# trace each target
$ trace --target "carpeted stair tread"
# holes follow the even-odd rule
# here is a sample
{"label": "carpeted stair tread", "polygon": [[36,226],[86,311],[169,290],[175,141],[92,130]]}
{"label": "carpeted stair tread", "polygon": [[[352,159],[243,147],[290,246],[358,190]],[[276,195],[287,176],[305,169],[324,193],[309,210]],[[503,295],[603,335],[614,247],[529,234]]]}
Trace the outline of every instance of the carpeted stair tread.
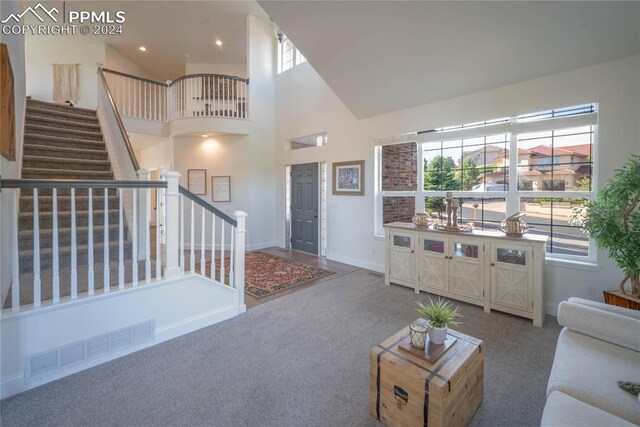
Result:
{"label": "carpeted stair tread", "polygon": [[52,109],[46,109],[35,107],[26,106],[27,118],[30,115],[42,116],[43,115],[57,117],[61,119],[73,120],[75,122],[81,122],[85,123],[94,124],[98,123],[97,115],[79,114],[70,113],[65,111],[61,111]]}
{"label": "carpeted stair tread", "polygon": [[[38,195],[39,212],[52,211],[53,197],[49,195]],[[58,194],[57,198],[58,208],[58,212],[71,211],[71,196]],[[85,195],[76,195],[75,200],[76,208],[76,212],[88,211],[89,197]],[[20,212],[28,212],[33,210],[33,196],[20,195]],[[103,211],[104,201],[103,191],[98,192],[92,196],[93,201],[92,205],[94,210],[98,209]],[[108,197],[109,206],[114,207],[118,206],[118,195],[110,194],[114,191],[112,189]],[[58,189],[59,193],[64,190]]]}
{"label": "carpeted stair tread", "polygon": [[[72,145],[82,145],[86,148],[94,150],[99,149],[104,149],[106,146],[103,140],[89,140],[81,138],[67,138],[59,136],[49,135],[44,135],[25,132],[24,136],[25,138],[25,146],[33,144],[30,140],[46,141],[43,143],[35,143],[39,145],[59,146],[66,147]],[[74,148],[80,148],[79,146]]]}
{"label": "carpeted stair tread", "polygon": [[41,115],[37,115],[31,114],[26,117],[26,122],[36,124],[46,124],[53,127],[66,129],[71,126],[89,129],[91,129],[94,131],[100,131],[100,127],[99,123],[96,123],[84,121],[78,121],[68,118],[56,117],[52,117]]}
{"label": "carpeted stair tread", "polygon": [[67,170],[43,168],[37,168],[23,167],[22,174],[22,179],[67,179],[90,180],[113,180],[113,172],[109,171],[94,171],[72,170]]}
{"label": "carpeted stair tread", "polygon": [[23,168],[29,168],[36,167],[58,169],[70,171],[73,170],[91,170],[103,172],[106,171],[111,171],[111,163],[107,160],[78,159],[74,158],[52,157],[45,156],[23,155]]}
{"label": "carpeted stair tread", "polygon": [[59,157],[67,159],[72,156],[76,159],[101,160],[109,161],[108,156],[108,152],[105,150],[99,150],[53,146],[34,144],[26,144],[24,147],[25,155],[42,155],[48,157]]}
{"label": "carpeted stair tread", "polygon": [[101,132],[95,132],[70,128],[57,128],[45,125],[26,123],[25,126],[25,132],[32,134],[42,134],[46,135],[67,137],[68,135],[79,139],[97,140],[101,142],[103,137]]}
{"label": "carpeted stair tread", "polygon": [[[33,218],[33,211],[29,212],[19,212],[19,219]],[[53,214],[52,212],[39,212],[40,222],[44,219],[51,218]],[[58,211],[58,219],[72,216],[70,211]],[[87,217],[89,212],[84,210],[76,210],[76,217]],[[103,209],[98,210],[94,209],[92,214],[95,216],[99,214],[103,217],[104,211]],[[119,209],[108,209],[109,215],[114,215],[119,213]]]}
{"label": "carpeted stair tread", "polygon": [[27,101],[27,105],[29,106],[46,109],[47,110],[58,110],[65,111],[69,110],[75,114],[80,114],[95,115],[96,111],[92,109],[89,109],[81,107],[72,107],[66,104],[62,104],[45,101],[29,98]]}

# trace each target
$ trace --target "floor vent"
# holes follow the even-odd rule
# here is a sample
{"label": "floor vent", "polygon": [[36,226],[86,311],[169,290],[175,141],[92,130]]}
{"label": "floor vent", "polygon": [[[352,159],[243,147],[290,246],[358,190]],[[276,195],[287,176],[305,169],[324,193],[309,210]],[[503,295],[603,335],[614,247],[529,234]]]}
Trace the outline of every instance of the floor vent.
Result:
{"label": "floor vent", "polygon": [[384,277],[384,274],[383,273],[375,272],[369,272],[370,275],[378,277]]}
{"label": "floor vent", "polygon": [[155,332],[155,320],[150,320],[145,322],[97,336],[81,341],[50,350],[36,355],[26,356],[24,377],[25,383],[37,379],[46,374],[50,374],[58,370],[113,353],[120,351],[132,346],[153,340]]}

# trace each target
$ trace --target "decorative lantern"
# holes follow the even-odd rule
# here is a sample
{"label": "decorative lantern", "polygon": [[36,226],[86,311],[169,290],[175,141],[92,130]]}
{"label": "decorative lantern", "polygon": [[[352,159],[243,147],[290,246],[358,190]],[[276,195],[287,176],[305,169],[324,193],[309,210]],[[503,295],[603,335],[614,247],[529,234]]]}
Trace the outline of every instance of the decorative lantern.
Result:
{"label": "decorative lantern", "polygon": [[413,347],[421,350],[425,348],[425,346],[428,329],[425,325],[418,323],[413,323],[410,327],[410,336],[411,344]]}

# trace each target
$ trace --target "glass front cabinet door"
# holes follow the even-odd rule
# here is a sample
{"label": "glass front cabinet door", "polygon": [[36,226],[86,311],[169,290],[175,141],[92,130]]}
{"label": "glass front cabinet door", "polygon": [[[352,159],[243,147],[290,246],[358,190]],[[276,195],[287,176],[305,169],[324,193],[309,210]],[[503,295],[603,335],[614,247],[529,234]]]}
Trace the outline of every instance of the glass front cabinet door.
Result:
{"label": "glass front cabinet door", "polygon": [[491,262],[490,266],[491,270],[490,278],[491,282],[491,303],[507,307],[532,312],[531,302],[533,297],[532,292],[532,253],[531,249],[527,247],[508,244],[501,244],[493,243],[491,246]]}
{"label": "glass front cabinet door", "polygon": [[419,288],[426,291],[433,290],[448,291],[448,265],[449,243],[447,238],[440,238],[436,236],[430,237],[419,237]]}
{"label": "glass front cabinet door", "polygon": [[393,232],[390,234],[389,269],[389,276],[392,281],[400,282],[402,284],[411,285],[415,285],[415,264],[414,235],[407,233]]}
{"label": "glass front cabinet door", "polygon": [[476,239],[469,239],[454,237],[450,239],[451,250],[449,269],[449,292],[460,295],[477,299],[483,299],[483,244]]}

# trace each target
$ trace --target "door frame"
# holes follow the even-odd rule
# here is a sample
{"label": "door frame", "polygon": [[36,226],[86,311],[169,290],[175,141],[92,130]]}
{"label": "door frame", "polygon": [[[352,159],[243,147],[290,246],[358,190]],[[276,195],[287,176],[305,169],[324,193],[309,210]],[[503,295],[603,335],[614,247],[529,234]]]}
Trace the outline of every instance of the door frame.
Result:
{"label": "door frame", "polygon": [[317,162],[309,162],[289,164],[285,165],[285,195],[284,199],[285,209],[285,248],[291,251],[292,227],[291,221],[292,215],[291,181],[292,177],[292,167],[298,165],[313,163],[317,164],[318,172],[318,227],[317,231],[318,241],[318,249],[317,256],[326,257],[327,236],[326,223],[327,199],[327,162],[319,161]]}

